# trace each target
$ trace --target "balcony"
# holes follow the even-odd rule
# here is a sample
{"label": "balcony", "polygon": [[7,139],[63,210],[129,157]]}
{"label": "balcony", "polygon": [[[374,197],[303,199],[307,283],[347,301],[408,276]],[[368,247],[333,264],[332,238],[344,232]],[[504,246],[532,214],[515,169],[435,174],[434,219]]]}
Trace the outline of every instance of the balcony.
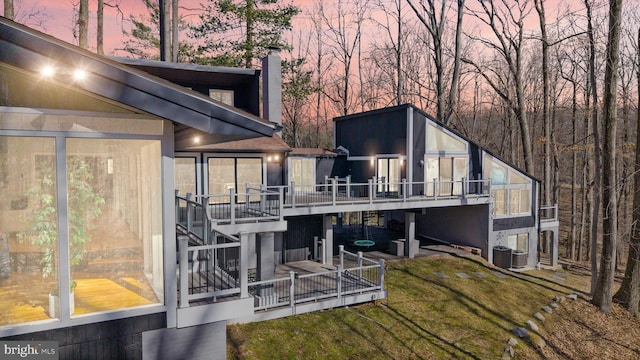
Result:
{"label": "balcony", "polygon": [[[366,302],[385,297],[384,284],[384,260],[378,261],[365,258],[361,253],[354,254],[340,249],[340,264],[335,267],[324,264],[321,272],[289,271],[286,276],[262,281],[250,280],[249,273],[248,234],[242,233],[237,237],[220,232],[211,216],[212,212],[204,210],[211,206],[190,199],[177,196],[176,201],[178,264],[178,327],[186,327],[211,322],[234,319],[242,322],[281,317],[301,313]],[[308,261],[306,265],[319,263]]]}

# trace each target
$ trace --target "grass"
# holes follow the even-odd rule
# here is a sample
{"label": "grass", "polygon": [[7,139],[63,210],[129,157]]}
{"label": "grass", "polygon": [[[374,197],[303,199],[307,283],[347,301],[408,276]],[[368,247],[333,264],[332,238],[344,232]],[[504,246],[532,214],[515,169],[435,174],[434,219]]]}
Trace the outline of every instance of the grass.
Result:
{"label": "grass", "polygon": [[[342,308],[251,324],[233,325],[228,327],[228,359],[431,359],[436,358],[497,359],[501,357],[514,328],[521,326],[556,296],[569,294],[574,289],[545,280],[544,276],[510,275],[502,279],[491,274],[495,269],[476,257],[447,257],[404,260],[388,263],[385,275],[388,298],[376,302],[354,307]],[[516,351],[516,358],[542,358],[546,356],[530,341],[519,341]],[[471,275],[469,279],[458,278],[455,274],[462,272]],[[542,328],[534,337],[543,338],[548,335]],[[437,277],[434,272],[446,273],[448,278]],[[485,273],[486,277],[477,277],[476,272]]]}

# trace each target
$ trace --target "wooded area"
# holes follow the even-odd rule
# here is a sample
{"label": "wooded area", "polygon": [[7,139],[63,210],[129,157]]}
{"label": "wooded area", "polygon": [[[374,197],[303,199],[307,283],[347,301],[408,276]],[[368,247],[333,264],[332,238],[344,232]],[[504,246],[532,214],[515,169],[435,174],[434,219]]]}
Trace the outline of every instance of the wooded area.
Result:
{"label": "wooded area", "polygon": [[[542,181],[541,205],[559,204],[562,256],[573,261],[590,262],[594,270],[593,285],[594,303],[607,313],[614,297],[638,317],[640,296],[640,233],[636,227],[640,212],[640,162],[640,152],[636,146],[640,125],[640,10],[635,3],[618,0],[570,2],[535,0],[336,0],[328,2],[261,0],[213,0],[202,4],[185,0],[143,1],[146,13],[130,13],[122,0],[81,1],[74,3],[72,40],[81,46],[103,53],[105,6],[117,20],[106,27],[124,29],[127,39],[119,48],[106,49],[108,54],[212,65],[259,67],[259,59],[275,46],[283,51],[283,138],[293,147],[331,147],[332,117],[410,102]],[[47,11],[41,5],[23,0],[4,0],[5,16],[46,31]],[[614,275],[627,267],[621,289],[613,296]],[[89,22],[92,12],[96,13],[97,25]],[[87,37],[95,32],[95,43]]]}

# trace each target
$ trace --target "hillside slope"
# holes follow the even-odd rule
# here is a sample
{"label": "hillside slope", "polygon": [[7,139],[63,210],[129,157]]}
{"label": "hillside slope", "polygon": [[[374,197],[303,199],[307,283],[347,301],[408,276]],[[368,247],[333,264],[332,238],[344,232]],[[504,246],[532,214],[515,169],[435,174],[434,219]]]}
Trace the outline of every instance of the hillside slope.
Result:
{"label": "hillside slope", "polygon": [[[440,359],[453,358],[476,359],[502,359],[509,338],[518,338],[514,358],[531,359],[640,359],[640,323],[618,308],[610,317],[599,313],[582,298],[557,302],[559,307],[550,314],[541,310],[542,306],[549,305],[555,298],[581,290],[545,279],[550,273],[515,274],[506,272],[504,277],[478,257],[454,257],[448,256],[397,261],[387,264],[386,279],[389,297],[378,302],[355,307],[337,309],[258,323],[228,326],[228,359]],[[529,331],[531,337],[520,339],[512,332],[515,327],[526,327],[527,320],[533,320],[539,327],[538,331]],[[532,316],[539,311],[547,320],[542,322]]]}

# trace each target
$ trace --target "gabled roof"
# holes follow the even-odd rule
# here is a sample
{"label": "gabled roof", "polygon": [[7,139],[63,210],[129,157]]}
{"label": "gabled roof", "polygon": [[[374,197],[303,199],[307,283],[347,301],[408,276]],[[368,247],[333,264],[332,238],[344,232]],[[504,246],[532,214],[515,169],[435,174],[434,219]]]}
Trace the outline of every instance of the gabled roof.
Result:
{"label": "gabled roof", "polygon": [[228,136],[233,139],[252,137],[271,136],[277,125],[238,109],[221,103],[200,94],[157,77],[121,64],[106,57],[98,55],[7,19],[0,16],[0,61],[33,73],[39,73],[46,64],[54,64],[59,67],[81,68],[89,74],[88,80],[74,86],[101,97],[107,98],[143,111],[209,134],[216,134],[219,140]]}

